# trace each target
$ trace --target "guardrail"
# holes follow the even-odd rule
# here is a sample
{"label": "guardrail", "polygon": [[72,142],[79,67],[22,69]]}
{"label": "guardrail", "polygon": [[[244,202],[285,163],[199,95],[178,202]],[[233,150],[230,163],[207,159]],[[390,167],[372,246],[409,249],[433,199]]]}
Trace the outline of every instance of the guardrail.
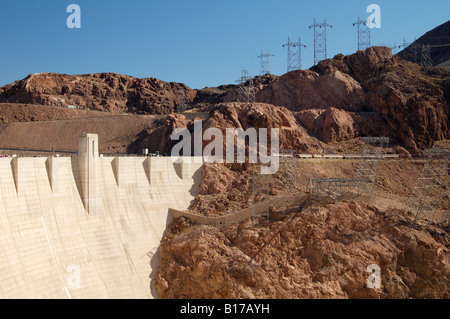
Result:
{"label": "guardrail", "polygon": [[47,150],[31,149],[23,148],[25,149],[17,148],[0,148],[0,152],[1,150],[8,151],[29,152],[38,153],[54,153],[73,154],[78,154],[78,152],[72,151],[54,150]]}

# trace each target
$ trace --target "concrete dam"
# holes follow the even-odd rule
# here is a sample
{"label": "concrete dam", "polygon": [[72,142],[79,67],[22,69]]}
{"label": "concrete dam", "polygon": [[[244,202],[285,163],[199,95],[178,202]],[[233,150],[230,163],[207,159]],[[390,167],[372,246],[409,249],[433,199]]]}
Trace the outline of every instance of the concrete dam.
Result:
{"label": "concrete dam", "polygon": [[104,157],[98,153],[98,135],[83,133],[79,138],[79,151],[77,157],[60,157],[0,158],[0,298],[157,298],[151,284],[159,260],[158,251],[161,238],[171,218],[168,212],[169,208],[181,210],[187,209],[197,194],[201,176],[202,163],[195,163],[192,158],[186,158],[180,163],[174,163],[170,157]]}

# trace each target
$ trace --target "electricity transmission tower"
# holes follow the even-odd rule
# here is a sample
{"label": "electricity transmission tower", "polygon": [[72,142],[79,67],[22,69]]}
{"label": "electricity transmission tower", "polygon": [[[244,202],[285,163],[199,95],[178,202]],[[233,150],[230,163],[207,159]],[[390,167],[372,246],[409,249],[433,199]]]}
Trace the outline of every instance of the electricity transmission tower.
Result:
{"label": "electricity transmission tower", "polygon": [[408,48],[413,44],[406,42],[405,38],[403,38],[403,43],[398,46],[399,51],[400,51],[398,55],[403,59],[414,60],[414,56],[411,56],[412,50]]}
{"label": "electricity transmission tower", "polygon": [[409,45],[410,47],[411,43],[407,43],[404,37],[403,39],[403,43],[397,47],[400,49],[406,49]]}
{"label": "electricity transmission tower", "polygon": [[370,29],[367,25],[365,20],[361,20],[359,16],[358,17],[357,21],[353,24],[353,26],[357,26],[358,44],[358,50],[364,50],[370,47],[371,46]]}
{"label": "electricity transmission tower", "polygon": [[269,49],[267,54],[264,54],[261,50],[261,55],[257,57],[261,59],[260,69],[260,75],[270,74],[271,72],[271,68],[270,57],[275,55],[270,54],[270,50]]}
{"label": "electricity transmission tower", "polygon": [[306,46],[305,45],[301,43],[301,38],[299,38],[298,42],[291,42],[290,38],[288,36],[288,43],[283,45],[282,48],[287,47],[288,49],[287,66],[287,72],[298,70],[302,69],[302,47],[306,48]]}
{"label": "electricity transmission tower", "polygon": [[396,54],[397,50],[398,50],[398,46],[397,45],[395,41],[393,45],[391,43],[389,46],[390,50],[391,48],[392,54]]}
{"label": "electricity transmission tower", "polygon": [[254,103],[255,101],[255,89],[253,81],[253,78],[249,76],[248,71],[249,70],[243,69],[242,72],[241,77],[236,81],[238,84],[238,102],[245,103]]}
{"label": "electricity transmission tower", "polygon": [[314,64],[316,65],[321,61],[327,58],[327,40],[326,29],[327,27],[331,27],[333,26],[326,23],[326,17],[323,23],[317,23],[315,19],[314,20],[314,24],[308,27],[311,29],[314,29]]}

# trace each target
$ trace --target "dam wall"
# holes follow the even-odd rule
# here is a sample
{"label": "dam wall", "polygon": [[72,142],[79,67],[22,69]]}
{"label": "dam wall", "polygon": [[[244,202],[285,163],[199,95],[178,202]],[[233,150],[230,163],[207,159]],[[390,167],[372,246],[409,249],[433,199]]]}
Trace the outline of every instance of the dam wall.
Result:
{"label": "dam wall", "polygon": [[155,157],[103,157],[98,154],[98,139],[96,135],[84,134],[80,138],[79,156],[75,157],[0,158],[0,298],[152,298],[157,296],[150,286],[158,263],[158,250],[161,238],[171,218],[168,212],[169,207],[181,210],[187,209],[197,194],[201,176],[201,164],[188,157],[178,164],[173,163],[171,158]]}

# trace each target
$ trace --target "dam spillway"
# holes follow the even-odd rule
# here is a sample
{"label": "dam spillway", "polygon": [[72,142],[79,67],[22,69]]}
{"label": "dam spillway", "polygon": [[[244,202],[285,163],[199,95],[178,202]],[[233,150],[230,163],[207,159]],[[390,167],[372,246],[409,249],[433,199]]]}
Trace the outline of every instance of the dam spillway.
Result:
{"label": "dam spillway", "polygon": [[[150,285],[158,264],[158,251],[161,238],[171,218],[168,212],[169,207],[182,210],[187,209],[197,194],[201,176],[201,164],[188,157],[180,163],[174,163],[170,157],[104,157],[98,154],[98,137],[93,134],[81,134],[78,157],[58,157],[0,158],[0,298],[153,298],[157,296]],[[74,286],[72,280],[78,274],[78,284]]]}

